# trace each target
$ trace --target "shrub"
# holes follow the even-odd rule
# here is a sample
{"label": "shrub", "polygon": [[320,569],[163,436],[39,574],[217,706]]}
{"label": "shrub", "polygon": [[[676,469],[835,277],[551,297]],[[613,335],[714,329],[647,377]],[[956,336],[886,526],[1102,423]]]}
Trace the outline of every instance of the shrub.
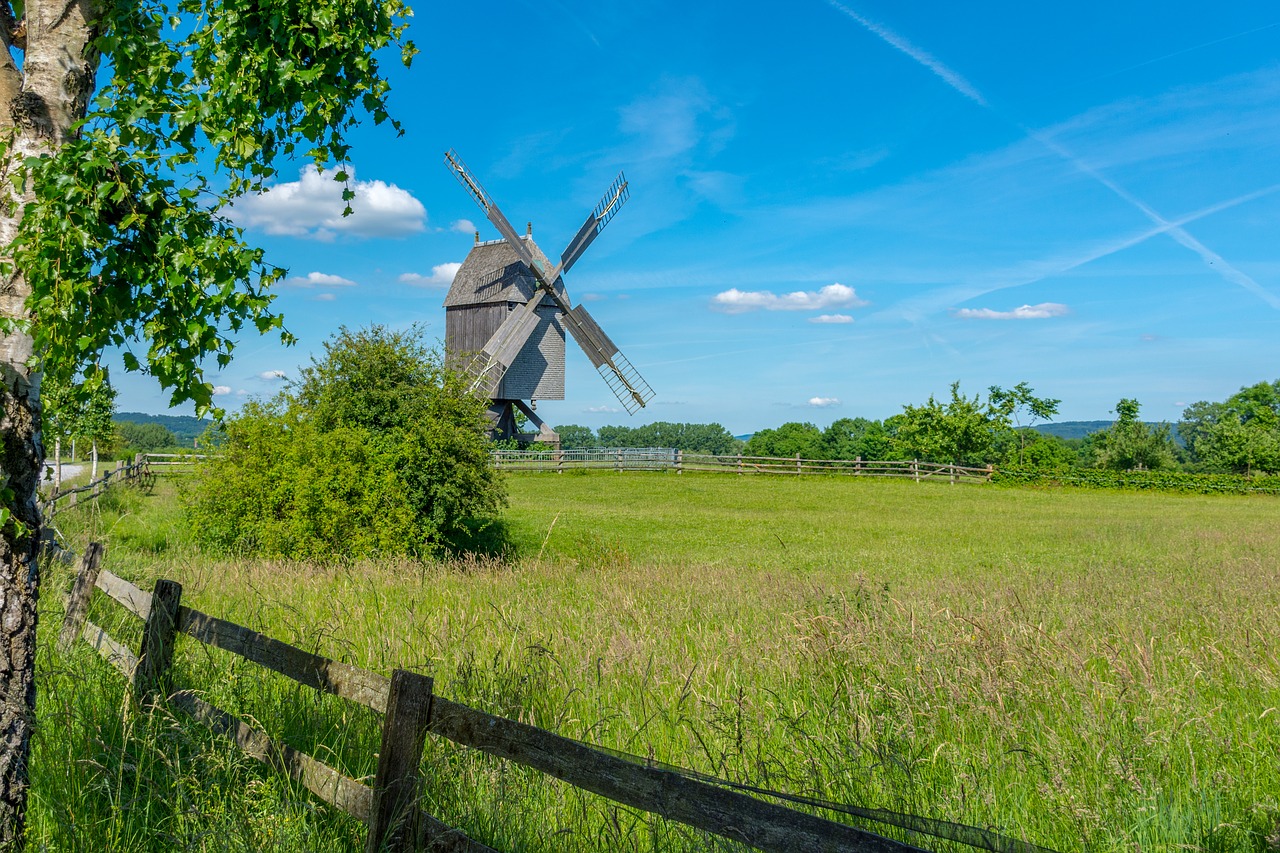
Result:
{"label": "shrub", "polygon": [[267,402],[251,402],[224,424],[219,457],[209,461],[185,493],[185,504],[193,533],[202,544],[223,551],[309,559],[404,554],[423,557],[471,536],[477,523],[493,519],[505,501],[502,483],[490,462],[483,418],[486,402],[468,394],[465,383],[446,369],[440,356],[422,345],[418,328],[398,333],[378,326],[353,332],[344,327],[325,346],[325,356],[302,371],[301,379]]}

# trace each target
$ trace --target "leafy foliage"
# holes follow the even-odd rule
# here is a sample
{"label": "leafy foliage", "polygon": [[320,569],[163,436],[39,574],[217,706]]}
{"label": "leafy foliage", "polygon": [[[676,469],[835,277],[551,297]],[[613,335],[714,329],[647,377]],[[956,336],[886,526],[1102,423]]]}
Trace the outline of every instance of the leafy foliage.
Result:
{"label": "leafy foliage", "polygon": [[717,423],[710,424],[656,422],[638,427],[614,426],[602,426],[596,435],[590,428],[577,425],[556,426],[564,449],[599,447],[620,448],[667,447],[694,453],[721,455],[736,452],[740,444],[723,426]]}
{"label": "leafy foliage", "polygon": [[468,394],[465,382],[445,369],[441,357],[420,344],[421,329],[399,332],[377,326],[356,331],[343,328],[325,346],[325,355],[302,371],[300,381],[266,402],[252,402],[225,423],[220,458],[210,461],[186,496],[192,530],[200,541],[218,550],[300,558],[357,557],[394,554],[424,556],[465,540],[475,525],[493,519],[505,500],[503,486],[490,461],[482,416],[487,403]]}
{"label": "leafy foliage", "polygon": [[985,462],[993,445],[996,431],[1007,428],[1006,424],[993,418],[991,406],[983,404],[978,396],[968,398],[959,393],[959,381],[951,385],[951,400],[944,405],[931,396],[923,406],[906,405],[902,413],[892,419],[898,452],[909,458],[956,464],[981,464]]}
{"label": "leafy foliage", "polygon": [[1259,471],[1280,473],[1280,380],[1245,387],[1222,403],[1198,402],[1187,408],[1179,425],[1179,432],[1186,442],[1193,459],[1211,469],[1247,474]]}
{"label": "leafy foliage", "polygon": [[1093,445],[1097,466],[1108,470],[1126,471],[1136,469],[1160,470],[1174,467],[1176,460],[1176,447],[1173,443],[1169,425],[1149,426],[1139,420],[1140,405],[1137,400],[1125,398],[1119,401],[1116,407],[1117,420],[1108,430],[1094,435]]}
{"label": "leafy foliage", "polygon": [[94,48],[112,61],[113,73],[86,110],[83,124],[56,148],[14,164],[11,179],[29,190],[20,229],[6,261],[32,285],[27,324],[46,371],[62,382],[83,371],[90,377],[102,372],[95,355],[107,346],[122,346],[127,370],[147,369],[179,400],[193,399],[202,412],[212,406],[212,385],[203,380],[202,359],[211,355],[220,368],[230,361],[236,331],[248,326],[292,340],[271,308],[270,288],[284,272],[264,263],[262,251],[244,244],[242,231],[223,216],[228,204],[245,194],[263,190],[283,163],[305,158],[320,166],[346,163],[351,150],[344,138],[366,114],[376,123],[387,121],[387,83],[379,70],[378,51],[395,45],[407,65],[417,50],[403,38],[409,9],[397,0],[334,3],[330,0],[147,0],[103,5]]}
{"label": "leafy foliage", "polygon": [[992,477],[992,483],[1017,486],[1034,485],[1070,486],[1106,489],[1156,491],[1195,494],[1280,494],[1280,476],[1248,477],[1230,474],[1208,474],[1167,470],[1143,470],[1123,471],[1094,468],[1060,471],[996,469]]}
{"label": "leafy foliage", "polygon": [[775,429],[762,429],[751,436],[743,450],[744,455],[767,457],[793,457],[799,454],[801,458],[809,459],[824,458],[823,434],[814,424],[805,422],[787,422]]}
{"label": "leafy foliage", "polygon": [[47,378],[42,387],[43,426],[46,436],[60,438],[84,438],[94,441],[105,441],[114,435],[113,417],[116,392],[99,374],[89,379],[71,384],[61,382],[57,376]]}
{"label": "leafy foliage", "polygon": [[178,440],[172,432],[158,423],[150,423],[142,424],[130,422],[122,422],[117,424],[116,428],[125,447],[138,452],[158,451],[165,448],[175,447]]}

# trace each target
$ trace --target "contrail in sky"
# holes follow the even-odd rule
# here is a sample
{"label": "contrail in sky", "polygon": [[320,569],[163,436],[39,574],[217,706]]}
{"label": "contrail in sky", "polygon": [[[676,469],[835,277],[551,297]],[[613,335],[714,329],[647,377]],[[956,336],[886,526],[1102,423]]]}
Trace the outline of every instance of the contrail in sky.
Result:
{"label": "contrail in sky", "polygon": [[[1147,204],[1112,180],[1103,175],[1056,140],[1017,124],[1024,134],[1101,184],[1140,212],[1159,227],[1152,233],[1165,233],[1198,255],[1224,279],[1249,291],[1274,308],[1280,309],[1280,299],[1191,235],[1177,222],[1170,222]],[[871,33],[931,71],[957,92],[991,112],[1000,115],[978,90],[962,76],[928,53],[887,28],[868,19],[836,0],[827,0],[828,4],[845,14]]]}
{"label": "contrail in sky", "polygon": [[836,0],[826,0],[832,7],[840,11],[886,42],[935,74],[956,91],[983,107],[990,107],[979,91],[962,76],[928,53],[891,30],[867,18]]}

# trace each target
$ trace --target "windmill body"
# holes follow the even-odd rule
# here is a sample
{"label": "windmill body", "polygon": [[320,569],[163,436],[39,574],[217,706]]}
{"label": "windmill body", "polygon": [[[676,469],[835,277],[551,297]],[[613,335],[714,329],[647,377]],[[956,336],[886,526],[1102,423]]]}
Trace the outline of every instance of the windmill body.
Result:
{"label": "windmill body", "polygon": [[[455,276],[444,303],[446,310],[445,350],[451,354],[479,353],[511,315],[531,300],[543,297],[536,279],[505,240],[477,241]],[[524,410],[524,401],[565,399],[565,332],[562,313],[556,304],[546,300],[535,308],[536,325],[492,392],[490,418],[499,437],[516,437],[514,410]],[[524,438],[544,442],[557,442],[555,434],[533,415],[531,419],[540,432]],[[547,264],[547,259],[530,236],[521,238],[535,258]]]}
{"label": "windmill body", "polygon": [[[653,391],[582,305],[572,307],[560,275],[568,271],[628,198],[627,183],[621,174],[590,214],[555,266],[533,241],[531,228],[521,237],[452,150],[445,155],[449,167],[503,236],[500,240],[476,243],[456,275],[446,299],[446,349],[452,365],[472,375],[472,390],[490,398],[489,416],[494,437],[558,443],[558,437],[533,411],[537,399],[563,400],[565,389],[565,333],[567,329],[629,413],[634,413],[653,396]],[[535,434],[519,434],[516,429],[516,410],[522,413],[540,430]]]}

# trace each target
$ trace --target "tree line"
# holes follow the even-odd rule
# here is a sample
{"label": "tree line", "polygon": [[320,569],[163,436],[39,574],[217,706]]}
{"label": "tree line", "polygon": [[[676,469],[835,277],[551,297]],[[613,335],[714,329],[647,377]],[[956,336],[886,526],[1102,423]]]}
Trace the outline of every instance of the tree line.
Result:
{"label": "tree line", "polygon": [[1062,438],[1036,429],[1056,417],[1061,400],[1038,396],[1026,381],[1009,388],[990,386],[985,395],[966,396],[954,382],[946,399],[931,397],[923,404],[906,404],[901,412],[883,420],[842,417],[823,429],[809,422],[790,422],[754,433],[744,444],[719,424],[674,424],[662,422],[633,428],[608,426],[595,431],[577,424],[558,427],[564,449],[592,447],[671,447],[698,453],[817,459],[911,460],[1044,471],[1096,468],[1111,470],[1183,470],[1188,472],[1255,474],[1280,472],[1280,381],[1254,383],[1220,402],[1202,401],[1189,406],[1176,424],[1142,422],[1140,401],[1127,397],[1116,402],[1114,422],[1081,438]]}

